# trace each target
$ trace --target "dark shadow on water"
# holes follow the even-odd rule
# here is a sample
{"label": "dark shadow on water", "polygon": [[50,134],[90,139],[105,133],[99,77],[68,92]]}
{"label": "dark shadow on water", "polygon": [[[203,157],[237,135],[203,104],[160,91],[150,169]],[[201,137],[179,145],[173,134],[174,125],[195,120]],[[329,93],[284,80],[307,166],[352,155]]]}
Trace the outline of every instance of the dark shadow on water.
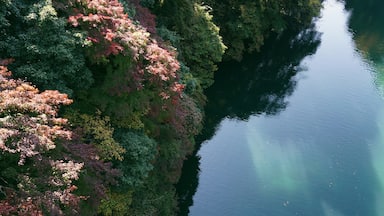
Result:
{"label": "dark shadow on water", "polygon": [[198,186],[199,176],[199,158],[196,154],[203,142],[212,138],[218,126],[223,119],[228,118],[232,118],[242,120],[246,120],[252,115],[276,115],[287,107],[287,102],[286,98],[292,94],[295,89],[296,83],[294,76],[301,71],[300,64],[304,58],[315,53],[320,43],[320,34],[312,27],[300,32],[291,32],[287,31],[280,35],[275,37],[271,37],[259,53],[252,54],[245,56],[242,62],[227,62],[223,63],[219,66],[219,70],[215,75],[215,82],[213,86],[207,89],[206,93],[208,100],[205,110],[204,128],[201,135],[197,137],[197,145],[195,154],[191,156],[185,161],[181,178],[179,182],[176,186],[179,199],[179,216],[189,215],[189,207],[193,205],[193,197]]}
{"label": "dark shadow on water", "polygon": [[[383,75],[379,73],[384,73],[383,68],[377,68],[384,64],[384,23],[383,25],[384,17],[384,1],[378,0],[368,0],[364,1],[354,0],[345,0],[345,9],[351,12],[350,18],[348,23],[349,31],[352,33],[354,42],[357,50],[368,63],[375,67],[376,78],[382,79]],[[382,86],[384,84],[380,81]]]}
{"label": "dark shadow on water", "polygon": [[303,59],[308,56],[314,54],[320,43],[320,34],[311,28],[299,33],[295,32],[286,32],[278,37],[269,40],[259,53],[251,55],[245,56],[242,62],[227,62],[220,65],[220,70],[216,73],[214,85],[206,91],[208,102],[205,109],[206,114],[205,127],[203,133],[203,140],[209,140],[214,134],[217,127],[224,118],[232,118],[240,120],[246,120],[253,115],[275,115],[285,109],[287,105],[286,98],[292,94],[296,86],[296,81],[294,77],[297,73],[301,71],[300,64]]}
{"label": "dark shadow on water", "polygon": [[346,10],[352,12],[348,23],[349,31],[353,34],[353,39],[359,52],[363,54],[363,57],[367,58],[374,63],[378,61],[383,61],[384,49],[384,26],[383,22],[384,18],[384,1],[376,0],[367,0],[363,1],[355,0],[345,0],[345,6]]}

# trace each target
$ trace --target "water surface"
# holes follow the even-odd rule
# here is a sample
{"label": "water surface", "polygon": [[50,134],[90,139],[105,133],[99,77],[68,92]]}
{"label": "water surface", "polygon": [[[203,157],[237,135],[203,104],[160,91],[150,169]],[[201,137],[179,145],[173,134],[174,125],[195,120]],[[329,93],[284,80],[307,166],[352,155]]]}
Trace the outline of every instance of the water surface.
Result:
{"label": "water surface", "polygon": [[384,4],[377,0],[372,0],[367,3],[352,0],[345,3],[330,0],[325,2],[321,17],[313,27],[299,34],[290,32],[268,42],[261,53],[248,56],[240,63],[225,63],[216,75],[216,83],[207,92],[208,97],[207,114],[202,146],[198,153],[185,164],[186,168],[179,186],[179,193],[181,197],[181,214],[196,216],[255,215],[278,216],[303,215],[348,216],[358,215],[365,216],[384,216],[384,102],[383,97],[384,77],[384,26],[381,22],[384,18],[382,14]]}

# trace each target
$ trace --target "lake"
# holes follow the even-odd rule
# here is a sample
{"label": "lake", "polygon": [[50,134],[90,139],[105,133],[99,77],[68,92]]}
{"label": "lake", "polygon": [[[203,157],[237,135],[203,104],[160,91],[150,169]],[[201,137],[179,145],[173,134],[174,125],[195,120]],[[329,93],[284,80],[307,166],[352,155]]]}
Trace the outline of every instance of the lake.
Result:
{"label": "lake", "polygon": [[266,42],[260,53],[245,56],[242,62],[225,62],[215,76],[215,84],[207,90],[208,102],[206,109],[205,129],[199,138],[201,145],[196,153],[185,162],[182,177],[178,185],[180,215],[203,216],[232,216],[237,215],[278,216],[311,215],[340,216],[384,216],[384,23],[384,3],[380,0],[360,1],[356,0],[344,1],[329,0],[324,2],[321,16],[310,29],[300,32],[287,32]]}

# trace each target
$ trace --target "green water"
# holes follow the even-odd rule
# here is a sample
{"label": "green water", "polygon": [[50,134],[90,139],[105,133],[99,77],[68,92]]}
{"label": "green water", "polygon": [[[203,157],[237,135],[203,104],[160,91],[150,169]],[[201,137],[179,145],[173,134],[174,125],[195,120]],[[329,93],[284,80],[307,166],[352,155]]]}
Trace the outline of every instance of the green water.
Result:
{"label": "green water", "polygon": [[288,32],[268,42],[261,53],[248,56],[240,63],[230,62],[222,65],[216,75],[216,82],[207,92],[209,102],[207,106],[204,132],[200,138],[202,142],[200,150],[186,162],[183,175],[178,186],[178,192],[180,196],[180,215],[204,216],[247,215],[283,216],[297,215],[354,216],[384,216],[384,21],[384,3],[379,0],[362,1],[354,0],[344,2],[330,0],[325,2],[321,17],[312,28],[300,33]]}

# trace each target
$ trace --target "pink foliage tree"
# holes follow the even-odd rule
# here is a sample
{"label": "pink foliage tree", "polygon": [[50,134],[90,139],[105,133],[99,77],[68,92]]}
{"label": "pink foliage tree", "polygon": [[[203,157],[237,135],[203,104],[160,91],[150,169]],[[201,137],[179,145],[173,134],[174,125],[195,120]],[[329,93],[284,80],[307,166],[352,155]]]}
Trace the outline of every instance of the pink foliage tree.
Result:
{"label": "pink foliage tree", "polygon": [[67,140],[71,139],[71,132],[62,127],[67,123],[66,119],[58,118],[57,114],[59,106],[69,104],[72,102],[65,94],[50,90],[42,92],[30,84],[20,80],[12,79],[11,74],[5,66],[0,66],[0,151],[3,157],[17,155],[18,163],[14,165],[16,170],[23,166],[28,167],[22,172],[18,173],[16,188],[9,185],[7,185],[6,176],[0,176],[4,185],[0,185],[1,192],[7,197],[0,201],[0,215],[18,214],[19,215],[43,215],[42,208],[46,209],[53,214],[59,215],[64,214],[61,206],[66,206],[72,208],[72,214],[77,211],[76,205],[83,197],[71,193],[78,188],[72,183],[79,178],[80,171],[85,163],[77,163],[69,158],[58,159],[48,154],[55,149],[57,140],[62,139]]}
{"label": "pink foliage tree", "polygon": [[124,11],[123,7],[118,0],[71,0],[72,4],[77,8],[74,11],[74,15],[70,16],[68,20],[71,25],[75,27],[80,27],[88,33],[87,40],[92,43],[94,49],[92,54],[95,59],[105,58],[111,55],[123,55],[133,59],[137,67],[133,70],[127,70],[128,75],[136,80],[136,89],[138,90],[144,87],[143,82],[147,81],[160,88],[159,96],[163,99],[178,97],[183,90],[184,86],[178,83],[177,72],[181,66],[176,58],[176,51],[170,47],[163,47],[154,39],[151,36],[147,29],[131,20]]}

